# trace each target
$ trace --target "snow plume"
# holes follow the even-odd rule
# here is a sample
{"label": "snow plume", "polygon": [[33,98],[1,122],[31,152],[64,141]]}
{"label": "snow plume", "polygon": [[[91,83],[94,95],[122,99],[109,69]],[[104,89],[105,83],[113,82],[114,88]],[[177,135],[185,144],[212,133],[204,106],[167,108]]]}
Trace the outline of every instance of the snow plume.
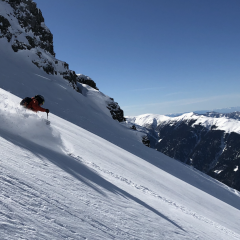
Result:
{"label": "snow plume", "polygon": [[45,113],[36,113],[30,110],[26,109],[19,105],[20,99],[16,98],[16,102],[9,98],[8,93],[0,89],[0,122],[1,120],[0,128],[1,132],[4,131],[8,136],[12,134],[20,136],[21,138],[30,140],[39,145],[46,147],[53,144],[57,147],[62,147],[62,143],[61,138],[59,132],[54,129],[49,125],[46,124],[46,117]]}

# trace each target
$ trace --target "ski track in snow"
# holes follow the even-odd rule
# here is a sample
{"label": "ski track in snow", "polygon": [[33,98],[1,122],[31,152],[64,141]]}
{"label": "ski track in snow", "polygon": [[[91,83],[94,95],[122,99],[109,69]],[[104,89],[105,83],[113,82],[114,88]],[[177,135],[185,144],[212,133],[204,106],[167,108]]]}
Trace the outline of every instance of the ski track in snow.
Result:
{"label": "ski track in snow", "polygon": [[[0,221],[0,227],[3,231],[5,230],[10,233],[12,229],[15,233],[16,239],[22,239],[22,235],[21,228],[23,228],[26,235],[26,239],[48,239],[46,233],[42,233],[36,229],[38,229],[37,223],[31,221],[32,217],[27,216],[33,214],[38,215],[38,219],[33,221],[39,221],[40,223],[49,224],[50,229],[48,234],[54,238],[60,237],[60,239],[89,239],[71,229],[71,222],[68,226],[63,220],[57,220],[48,212],[55,209],[69,216],[76,221],[89,224],[90,229],[97,229],[110,239],[115,239],[116,235],[123,239],[139,240],[139,238],[117,227],[113,229],[107,226],[94,218],[89,215],[82,209],[79,214],[77,210],[74,211],[66,205],[57,200],[53,199],[51,195],[47,196],[46,192],[42,191],[40,187],[38,189],[23,182],[16,177],[11,175],[7,170],[2,168],[0,172],[5,173],[5,176],[0,176],[0,182],[5,183],[1,190],[2,192],[2,196],[0,196],[0,220],[4,217],[5,218],[5,222]],[[97,206],[88,199],[81,199],[84,203],[97,211],[98,206]],[[20,192],[21,192],[21,201],[14,200],[14,196]],[[26,212],[24,219],[19,219],[18,214],[20,212]],[[10,188],[12,188],[13,192],[9,192]],[[26,225],[26,219],[29,220]],[[16,225],[19,225],[16,231]],[[58,230],[62,236],[59,236]],[[95,239],[101,239],[100,237]],[[5,239],[1,238],[1,240]]]}
{"label": "ski track in snow", "polygon": [[[165,187],[174,188],[175,184],[159,186],[154,180],[157,174],[137,172],[141,168],[134,168],[136,159],[125,153],[126,159],[119,157],[119,149],[114,148],[108,143],[112,143],[126,150],[133,146],[130,153],[138,153],[142,160],[152,158],[152,152],[144,150],[145,146],[140,145],[142,133],[136,134],[121,127],[113,121],[108,106],[110,98],[104,94],[84,84],[79,84],[82,94],[77,93],[72,87],[68,80],[63,78],[61,73],[66,71],[63,61],[58,60],[53,56],[40,47],[14,52],[11,45],[15,39],[29,43],[27,36],[33,37],[34,33],[21,27],[8,1],[0,1],[0,12],[10,23],[9,31],[13,34],[11,42],[4,38],[0,39],[0,79],[1,84],[0,93],[0,156],[0,185],[1,189],[0,200],[0,240],[57,240],[61,239],[70,240],[106,240],[110,239],[125,240],[190,240],[194,239],[209,240],[240,239],[238,227],[239,213],[232,205],[221,203],[221,199],[213,199],[211,195],[204,194],[205,205],[201,208],[194,197],[193,202],[180,199],[183,194],[196,194],[200,197],[202,193],[200,189],[185,190],[185,184],[179,181],[179,188],[171,193],[169,197],[161,192]],[[46,115],[32,113],[19,107],[20,97],[33,96],[37,93],[41,93],[46,99],[46,107],[59,118],[50,118],[53,124],[46,125]],[[117,160],[112,166],[115,170],[109,172],[110,167],[100,167],[105,163],[100,162],[96,164],[95,156],[102,154],[99,145],[96,149],[88,149],[103,140],[96,139],[96,135],[107,140],[105,150],[111,149],[113,156],[117,156],[120,164],[124,167],[119,173]],[[59,61],[60,65],[55,64],[57,75],[50,75],[34,65],[32,61],[39,60],[38,51],[43,55],[42,60],[52,62]],[[240,124],[235,125],[234,121],[221,121],[202,118],[203,123],[207,126],[213,123],[219,123],[219,128],[228,129],[240,132]],[[75,142],[88,141],[79,152],[74,152],[81,146]],[[147,204],[148,201],[155,204],[163,213],[159,212]],[[123,171],[129,167],[129,172],[134,169],[133,176]],[[53,123],[58,123],[64,130],[58,130]],[[21,8],[25,8],[29,1],[21,2]],[[166,116],[161,116],[158,121],[168,121]],[[64,140],[64,135],[70,142],[65,147]],[[166,180],[172,180],[172,175],[165,176]],[[220,209],[214,207],[212,200],[217,203]],[[184,119],[191,119],[191,115],[185,115]],[[150,170],[156,170],[154,166],[148,165]],[[168,166],[174,168],[178,166],[173,163]],[[69,123],[72,123],[85,130],[81,130]],[[136,196],[140,195],[138,199],[131,193],[133,189]],[[80,131],[80,136],[71,132]],[[110,159],[104,154],[105,162]],[[146,178],[146,182],[141,180],[141,176]],[[74,145],[71,151],[68,145]],[[206,190],[208,184],[202,184]],[[85,152],[87,157],[80,157]],[[187,181],[196,180],[190,177]],[[151,186],[153,191],[145,186]],[[48,30],[43,22],[41,24]],[[181,171],[191,170],[185,168]]]}
{"label": "ski track in snow", "polygon": [[[98,203],[94,200],[90,200],[84,197],[78,198],[85,206],[89,206],[93,210],[90,214],[86,211],[81,209],[78,213],[74,208],[68,206],[66,202],[61,201],[62,195],[45,191],[41,189],[41,185],[49,186],[51,189],[51,182],[43,179],[37,179],[36,176],[32,176],[40,186],[40,187],[33,183],[25,182],[24,178],[12,174],[8,170],[1,168],[0,183],[6,183],[1,185],[2,195],[0,198],[0,228],[6,235],[10,232],[14,232],[15,238],[13,239],[18,239],[25,234],[23,232],[27,233],[29,239],[47,239],[47,236],[52,236],[53,239],[87,239],[78,231],[76,231],[74,223],[68,223],[61,215],[63,213],[70,219],[72,219],[88,226],[88,229],[94,229],[109,239],[114,239],[117,235],[119,239],[144,239],[144,237],[140,238],[135,235],[136,231],[130,232],[124,231],[127,225],[123,216],[119,216],[123,226],[114,226],[107,221],[102,221],[98,216],[99,213],[108,217],[108,210],[112,215],[112,210],[98,208]],[[20,107],[16,108],[14,103],[10,101],[6,95],[2,95],[3,100],[0,105],[0,109],[2,122],[0,128],[11,128],[11,132],[15,129],[18,135],[29,137],[36,141],[35,136],[41,135],[45,143],[43,144],[41,139],[41,145],[46,145],[50,139],[51,145],[62,146],[61,135],[56,129],[45,125],[41,116],[28,112]],[[113,178],[165,203],[187,215],[192,217],[211,226],[232,238],[240,239],[239,235],[227,228],[222,226],[211,220],[171,200],[164,197],[145,186],[140,185],[125,177],[108,170],[102,168],[92,161],[87,161],[81,157],[73,154],[71,150],[67,150],[66,154],[71,157],[107,177]],[[25,130],[30,126],[35,126],[31,132]],[[154,233],[150,233],[146,239],[151,235],[152,239],[159,239],[154,237]],[[36,124],[40,126],[41,131],[36,130]],[[29,215],[37,215],[36,219],[32,219]],[[40,171],[45,167],[38,165]],[[44,232],[38,231],[43,226]],[[52,229],[48,231],[47,225]],[[94,239],[102,239],[96,236]],[[8,238],[3,238],[7,240],[13,240]],[[24,172],[27,178],[28,173]],[[60,211],[61,214],[55,214]],[[10,148],[7,152],[11,152]],[[21,125],[21,130],[18,126]]]}
{"label": "ski track in snow", "polygon": [[224,227],[205,217],[200,215],[193,211],[185,207],[178,204],[177,203],[158,194],[146,187],[141,185],[139,185],[124,177],[116,174],[108,170],[102,168],[96,164],[92,162],[84,160],[82,157],[78,156],[74,156],[74,154],[70,153],[67,154],[76,160],[95,169],[99,172],[105,173],[106,174],[131,186],[138,190],[139,190],[160,200],[166,203],[171,206],[172,206],[186,214],[191,216],[197,219],[213,226],[217,229],[223,232],[228,235],[237,239],[240,239],[240,235],[239,235],[232,231]]}

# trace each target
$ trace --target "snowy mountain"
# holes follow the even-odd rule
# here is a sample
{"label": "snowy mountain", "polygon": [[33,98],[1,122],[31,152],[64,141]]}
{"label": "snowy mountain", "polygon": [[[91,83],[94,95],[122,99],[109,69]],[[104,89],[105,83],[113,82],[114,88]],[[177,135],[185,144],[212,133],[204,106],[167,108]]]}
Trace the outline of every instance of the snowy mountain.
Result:
{"label": "snowy mountain", "polygon": [[236,112],[224,113],[212,112],[208,112],[202,115],[215,118],[222,118],[235,119],[239,121],[240,119],[240,112],[238,111],[234,111]]}
{"label": "snowy mountain", "polygon": [[[240,161],[240,121],[233,119],[234,115],[236,119],[239,113],[235,113],[225,115],[213,113],[209,113],[210,117],[192,113],[184,114],[178,117],[173,117],[173,118],[161,115],[155,115],[147,114],[127,119],[129,123],[136,124],[142,128],[146,128],[148,135],[152,142],[150,147],[154,148],[170,157],[181,161],[211,176],[233,188],[240,190]],[[226,115],[231,117],[225,117]]]}
{"label": "snowy mountain", "polygon": [[[64,78],[68,74],[61,74],[64,70],[64,66],[58,68],[59,62],[55,66],[54,56],[51,52],[51,40],[40,40],[40,36],[33,34],[32,38],[36,37],[39,45],[30,49],[26,48],[16,51],[12,48],[16,34],[19,43],[31,44],[25,40],[30,31],[27,26],[23,27],[15,11],[19,10],[18,15],[29,18],[41,13],[32,0],[0,0],[0,25],[1,29],[0,48],[0,142],[1,149],[0,170],[1,191],[0,196],[0,240],[35,239],[39,240],[80,239],[135,239],[150,240],[169,239],[175,240],[210,239],[240,239],[240,232],[238,224],[240,220],[240,196],[239,192],[188,166],[142,144],[142,137],[146,134],[129,128],[130,124],[113,120],[113,115],[107,107],[115,101],[90,85],[88,77],[80,75],[82,82],[76,82]],[[45,98],[44,107],[50,109],[49,120],[52,124],[46,125],[46,114],[33,112],[20,107],[19,103],[23,97],[36,95],[41,93]],[[43,68],[52,62],[54,74]],[[42,53],[46,62],[37,55],[36,49]],[[43,19],[38,16],[44,29],[49,33],[43,23]],[[33,65],[33,61],[38,61],[39,66]],[[33,19],[33,25],[38,21]]]}
{"label": "snowy mountain", "polygon": [[[235,112],[239,112],[240,110],[240,106],[236,106],[238,107],[221,108],[209,110],[206,110],[192,111],[196,114],[206,115],[207,114],[210,112],[215,112],[221,114],[229,114]],[[188,113],[190,112],[186,112],[182,113],[178,113],[166,114],[166,116],[173,117],[175,117],[180,116],[184,114]]]}

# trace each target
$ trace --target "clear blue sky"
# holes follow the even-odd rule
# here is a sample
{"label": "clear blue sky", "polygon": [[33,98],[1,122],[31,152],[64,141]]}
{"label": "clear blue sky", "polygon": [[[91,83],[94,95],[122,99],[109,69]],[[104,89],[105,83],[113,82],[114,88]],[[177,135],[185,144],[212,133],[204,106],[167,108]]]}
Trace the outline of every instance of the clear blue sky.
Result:
{"label": "clear blue sky", "polygon": [[66,61],[75,72],[84,74],[92,78],[102,92],[116,100],[127,115],[137,115],[147,113],[164,114],[199,110],[240,106],[240,0],[34,0],[42,11],[45,22],[53,34],[56,57],[61,60]]}

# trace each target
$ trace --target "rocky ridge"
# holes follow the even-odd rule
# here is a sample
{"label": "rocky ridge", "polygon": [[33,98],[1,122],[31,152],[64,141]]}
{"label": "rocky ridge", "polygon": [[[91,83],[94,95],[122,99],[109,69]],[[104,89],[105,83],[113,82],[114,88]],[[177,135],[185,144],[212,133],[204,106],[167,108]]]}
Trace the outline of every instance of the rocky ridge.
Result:
{"label": "rocky ridge", "polygon": [[[89,77],[82,74],[76,74],[75,71],[69,69],[69,64],[63,61],[56,59],[53,44],[53,35],[44,23],[44,19],[41,10],[37,8],[37,6],[35,2],[31,0],[3,0],[5,9],[0,10],[0,38],[6,38],[14,52],[25,51],[31,51],[35,57],[31,59],[33,64],[42,69],[49,75],[60,75],[67,80],[73,89],[80,93],[85,84],[99,91],[95,82]],[[113,119],[117,119],[119,122],[124,121],[124,114],[118,103],[114,102],[112,98],[109,99],[106,107],[109,109]]]}

